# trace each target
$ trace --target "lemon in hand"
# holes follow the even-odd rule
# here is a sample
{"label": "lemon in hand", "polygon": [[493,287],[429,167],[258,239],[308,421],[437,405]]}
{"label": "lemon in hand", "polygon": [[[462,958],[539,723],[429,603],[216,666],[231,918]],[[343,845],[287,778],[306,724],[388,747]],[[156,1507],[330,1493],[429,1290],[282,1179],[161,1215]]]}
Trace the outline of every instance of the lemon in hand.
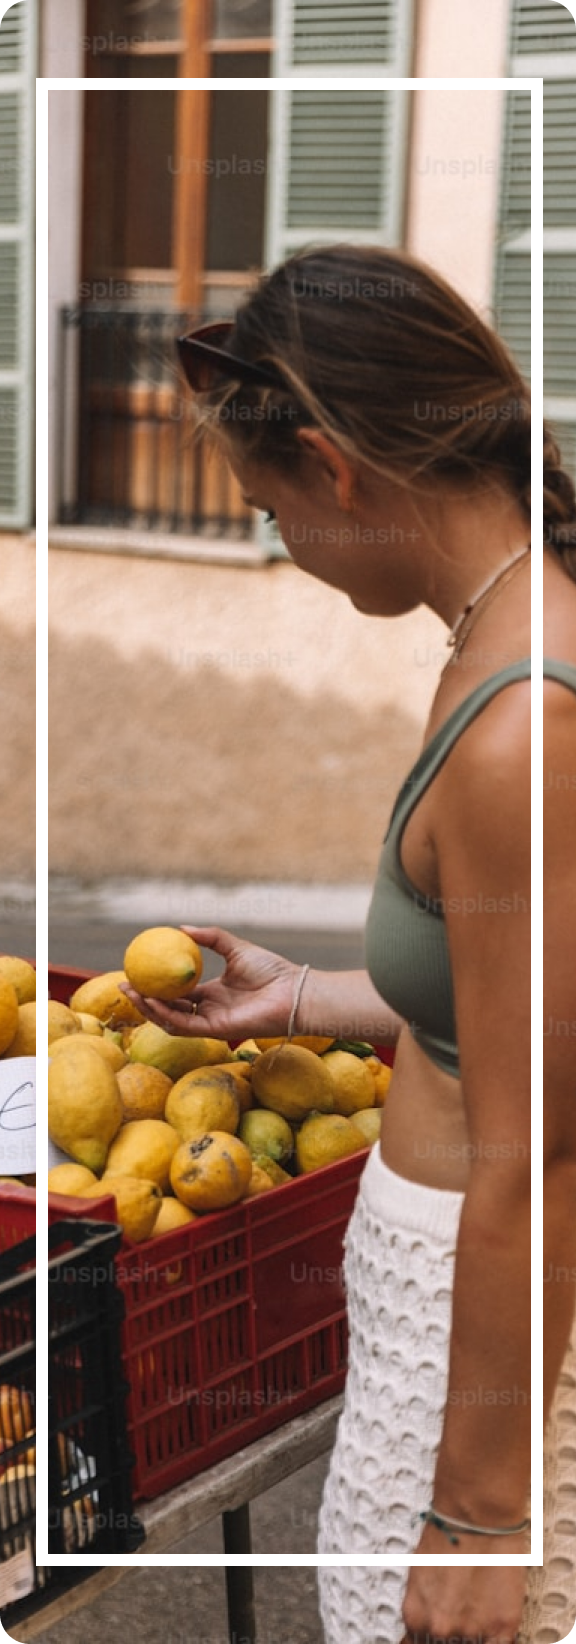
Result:
{"label": "lemon in hand", "polygon": [[196,943],[182,931],[169,927],[155,927],[141,933],[129,944],[124,957],[124,969],[130,983],[139,994],[169,1001],[177,999],[192,991],[196,987],[202,972],[202,956]]}

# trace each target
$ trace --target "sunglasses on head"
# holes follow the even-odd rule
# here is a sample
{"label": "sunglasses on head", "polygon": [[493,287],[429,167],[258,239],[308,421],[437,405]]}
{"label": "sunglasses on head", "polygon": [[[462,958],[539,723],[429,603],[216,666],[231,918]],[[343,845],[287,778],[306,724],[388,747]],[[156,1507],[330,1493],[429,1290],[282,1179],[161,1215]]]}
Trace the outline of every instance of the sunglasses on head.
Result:
{"label": "sunglasses on head", "polygon": [[222,345],[234,329],[234,321],[210,323],[188,335],[177,339],[176,346],[180,362],[189,386],[195,393],[208,391],[223,382],[231,380],[265,386],[282,386],[282,379],[273,369],[243,360],[227,351]]}

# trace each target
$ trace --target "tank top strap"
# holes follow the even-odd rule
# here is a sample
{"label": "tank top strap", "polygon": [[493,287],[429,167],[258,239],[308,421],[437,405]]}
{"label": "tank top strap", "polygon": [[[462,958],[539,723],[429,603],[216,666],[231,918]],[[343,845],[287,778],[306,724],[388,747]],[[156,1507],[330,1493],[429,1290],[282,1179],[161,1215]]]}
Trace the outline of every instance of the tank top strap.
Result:
{"label": "tank top strap", "polygon": [[565,685],[576,694],[576,665],[559,659],[544,657],[543,662],[543,677]]}
{"label": "tank top strap", "polygon": [[453,711],[428,742],[406,778],[398,794],[391,816],[390,827],[401,817],[403,821],[407,820],[406,813],[413,809],[421,795],[429,785],[461,734],[498,692],[510,683],[530,678],[531,672],[531,661],[528,657],[519,660],[486,679]]}

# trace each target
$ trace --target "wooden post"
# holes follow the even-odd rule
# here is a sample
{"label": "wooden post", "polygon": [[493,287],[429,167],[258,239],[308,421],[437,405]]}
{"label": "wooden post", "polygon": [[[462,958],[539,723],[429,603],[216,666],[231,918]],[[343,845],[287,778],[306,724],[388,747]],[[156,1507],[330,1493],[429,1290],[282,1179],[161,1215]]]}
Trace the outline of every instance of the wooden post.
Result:
{"label": "wooden post", "polygon": [[[179,306],[192,310],[202,308],[205,247],[208,145],[209,135],[210,91],[183,89],[176,94],[176,158],[174,183],[173,254],[177,274],[176,299]],[[207,46],[209,35],[209,0],[184,0],[184,22],[187,50],[181,55],[179,70],[181,78],[210,78],[210,58]]]}

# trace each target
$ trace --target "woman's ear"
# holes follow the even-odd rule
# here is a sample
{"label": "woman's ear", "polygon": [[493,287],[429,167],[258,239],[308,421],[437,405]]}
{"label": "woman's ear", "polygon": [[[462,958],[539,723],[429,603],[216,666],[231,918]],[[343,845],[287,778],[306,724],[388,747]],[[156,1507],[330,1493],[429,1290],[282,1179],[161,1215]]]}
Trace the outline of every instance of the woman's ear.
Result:
{"label": "woman's ear", "polygon": [[323,477],[331,482],[338,507],[345,512],[353,512],[357,474],[355,466],[333,441],[318,428],[303,428],[298,431],[297,438],[307,449],[307,454],[316,460],[323,473]]}

